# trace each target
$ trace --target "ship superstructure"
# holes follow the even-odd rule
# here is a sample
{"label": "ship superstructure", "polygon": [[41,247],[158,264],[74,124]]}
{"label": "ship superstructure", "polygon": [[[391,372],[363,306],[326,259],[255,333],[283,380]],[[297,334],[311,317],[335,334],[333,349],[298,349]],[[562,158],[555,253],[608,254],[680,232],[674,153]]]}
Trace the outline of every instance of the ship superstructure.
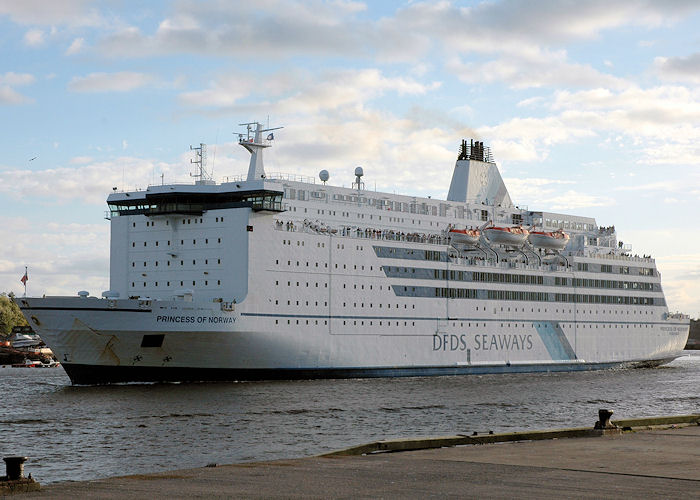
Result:
{"label": "ship superstructure", "polygon": [[688,336],[689,318],[669,313],[654,259],[636,256],[617,239],[615,227],[599,227],[593,218],[531,210],[513,204],[489,149],[482,142],[462,141],[446,201],[364,190],[362,167],[355,168],[355,181],[350,189],[329,185],[326,170],[316,179],[265,173],[262,150],[273,145],[273,130],[251,122],[238,141],[251,155],[248,176],[216,184],[203,171],[204,145],[197,149],[199,173],[194,184],[153,185],[142,191],[114,192],[108,198],[111,233],[110,289],[99,299],[87,296],[18,299],[24,314],[56,354],[74,383],[104,383],[126,381],[207,380],[461,374],[518,371],[573,370],[668,362],[680,354]]}

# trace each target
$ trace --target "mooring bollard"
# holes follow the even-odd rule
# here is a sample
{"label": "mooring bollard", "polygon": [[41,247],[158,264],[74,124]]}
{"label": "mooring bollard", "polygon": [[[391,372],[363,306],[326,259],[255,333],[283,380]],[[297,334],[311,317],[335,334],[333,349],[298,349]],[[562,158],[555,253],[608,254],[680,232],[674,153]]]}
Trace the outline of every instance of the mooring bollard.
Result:
{"label": "mooring bollard", "polygon": [[611,423],[610,419],[613,414],[613,410],[603,409],[599,409],[598,412],[599,419],[596,423],[594,427],[596,429],[613,429],[618,427]]}
{"label": "mooring bollard", "polygon": [[8,480],[17,480],[23,478],[23,465],[28,459],[28,457],[18,456],[8,457],[3,458],[6,464],[6,475]]}

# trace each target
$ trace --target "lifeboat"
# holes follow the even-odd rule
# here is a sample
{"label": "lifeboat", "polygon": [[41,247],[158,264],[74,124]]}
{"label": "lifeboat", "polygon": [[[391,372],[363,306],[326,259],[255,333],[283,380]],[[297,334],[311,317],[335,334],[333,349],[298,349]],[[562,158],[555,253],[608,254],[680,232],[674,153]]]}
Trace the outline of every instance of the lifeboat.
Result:
{"label": "lifeboat", "polygon": [[477,229],[450,229],[449,233],[451,240],[454,244],[464,244],[469,246],[473,246],[477,244],[479,240],[480,235],[480,231]]}
{"label": "lifeboat", "polygon": [[521,226],[505,227],[492,226],[484,229],[483,231],[487,239],[492,243],[518,247],[523,245],[529,233],[529,231]]}
{"label": "lifeboat", "polygon": [[560,229],[560,230],[550,232],[544,231],[530,231],[528,238],[528,240],[534,247],[552,250],[563,250],[566,246],[570,239],[569,235]]}

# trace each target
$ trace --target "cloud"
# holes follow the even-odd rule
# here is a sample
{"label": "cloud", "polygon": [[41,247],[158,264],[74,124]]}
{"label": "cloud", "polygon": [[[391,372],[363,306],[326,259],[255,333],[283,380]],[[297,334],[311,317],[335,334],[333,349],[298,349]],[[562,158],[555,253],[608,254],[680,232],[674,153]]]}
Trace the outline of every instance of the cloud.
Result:
{"label": "cloud", "polygon": [[647,89],[632,87],[618,92],[607,89],[597,89],[575,92],[564,91],[556,92],[551,107],[560,112],[559,119],[567,126],[587,127],[601,134],[606,132],[620,136],[616,141],[622,145],[621,137],[629,138],[634,148],[640,150],[639,163],[696,165],[700,163],[700,90],[678,86],[659,86]]}
{"label": "cloud", "polygon": [[696,84],[700,83],[700,51],[685,57],[657,57],[654,61],[654,68],[658,77],[663,80],[678,82],[684,82]]}
{"label": "cloud", "polygon": [[31,29],[25,33],[23,40],[26,45],[30,47],[39,47],[43,45],[45,41],[44,36],[44,32],[39,29]]}
{"label": "cloud", "polygon": [[25,73],[20,73],[8,72],[0,76],[0,105],[15,105],[33,102],[33,100],[17,92],[13,87],[17,86],[28,85],[34,83],[35,79],[33,75]]}
{"label": "cloud", "polygon": [[427,54],[450,57],[459,54],[492,53],[522,54],[523,50],[573,41],[596,39],[605,30],[631,25],[654,27],[675,22],[699,7],[693,0],[680,0],[662,4],[649,0],[636,0],[613,3],[603,0],[553,2],[545,0],[509,0],[481,3],[473,7],[463,7],[454,2],[412,2],[377,20],[367,20],[361,16],[367,6],[358,2],[333,2],[290,0],[274,0],[260,3],[200,2],[184,0],[173,4],[171,11],[151,33],[134,26],[125,26],[107,34],[98,44],[99,50],[108,55],[122,57],[142,57],[175,53],[228,56],[242,59],[263,57],[280,59],[292,56],[351,56],[399,61],[415,61]]}
{"label": "cloud", "polygon": [[67,55],[73,55],[78,53],[82,51],[84,47],[85,43],[84,38],[80,37],[79,38],[75,38],[71,44],[68,48],[65,53]]}
{"label": "cloud", "polygon": [[586,2],[535,0],[505,0],[497,2],[482,2],[473,7],[463,7],[454,2],[414,2],[398,10],[395,15],[382,20],[379,26],[382,31],[382,50],[400,50],[401,45],[412,48],[422,45],[425,51],[449,53],[450,58],[456,54],[497,53],[522,56],[528,51],[536,51],[539,47],[576,41],[597,39],[603,31],[630,25],[653,27],[670,24],[679,20],[689,13],[698,9],[697,3],[689,0],[661,4],[650,0],[634,0],[623,2],[611,2],[604,0],[591,0]]}
{"label": "cloud", "polygon": [[536,96],[534,97],[525,99],[518,102],[517,105],[519,107],[530,107],[544,102],[544,97],[540,96]]}
{"label": "cloud", "polygon": [[275,109],[278,114],[301,113],[315,113],[321,110],[332,110],[348,106],[355,106],[368,101],[386,92],[395,92],[399,95],[421,95],[440,87],[440,82],[421,83],[409,78],[384,76],[378,69],[364,69],[360,70],[330,70],[314,75],[299,72],[295,73],[282,73],[262,78],[239,74],[224,76],[211,83],[208,89],[183,93],[178,97],[182,104],[191,107],[222,109],[229,111],[250,110],[250,105],[246,104],[248,98],[257,102],[260,109]]}
{"label": "cloud", "polygon": [[[170,179],[186,176],[190,166],[176,164],[158,163],[144,159],[129,157],[119,157],[111,161],[91,162],[89,158],[76,157],[72,161],[79,167],[63,167],[41,170],[0,170],[0,191],[3,195],[19,199],[42,200],[52,200],[59,203],[80,200],[88,204],[100,205],[104,203],[107,193],[111,192],[113,186],[136,189],[149,185],[155,172],[164,173]],[[128,178],[128,186],[123,185]]]}
{"label": "cloud", "polygon": [[610,197],[581,193],[574,189],[564,189],[568,185],[576,184],[574,181],[557,179],[537,178],[503,178],[512,199],[518,200],[521,206],[530,206],[547,207],[547,210],[571,210],[601,206],[614,205],[614,200]]}
{"label": "cloud", "polygon": [[464,63],[457,59],[451,61],[447,66],[462,82],[483,84],[503,81],[513,88],[544,87],[543,86],[576,88],[605,87],[616,89],[622,89],[629,86],[623,79],[602,73],[587,65],[571,63],[567,59],[567,54],[565,50],[551,51],[534,50],[527,53],[506,55],[497,59],[481,63]]}
{"label": "cloud", "polygon": [[68,294],[73,295],[80,289],[91,286],[95,294],[107,288],[109,268],[109,224],[46,223],[45,217],[12,217],[0,216],[0,238],[7,243],[3,247],[3,257],[0,261],[0,280],[5,288],[0,291],[13,291],[18,294],[24,291],[19,279],[24,273],[24,265],[28,266],[29,280],[27,284],[28,293],[35,296],[46,294]]}
{"label": "cloud", "polygon": [[4,84],[14,86],[28,85],[35,82],[35,78],[33,75],[25,73],[20,73],[8,72],[3,75],[0,75],[0,84]]}
{"label": "cloud", "polygon": [[27,103],[32,101],[32,100],[20,94],[10,87],[5,85],[0,85],[0,105],[14,105]]}
{"label": "cloud", "polygon": [[140,73],[124,71],[125,72],[107,73],[92,73],[84,77],[75,77],[68,83],[68,89],[75,92],[126,92],[155,83],[155,78],[151,75]]}
{"label": "cloud", "polygon": [[241,3],[184,1],[175,4],[172,14],[160,22],[154,33],[146,34],[134,26],[128,26],[104,37],[99,44],[100,50],[109,55],[135,57],[180,53],[234,56],[240,58],[257,58],[261,57],[284,58],[293,55],[361,54],[366,46],[363,42],[363,35],[367,33],[367,26],[357,21],[355,15],[366,8],[362,4],[353,2],[331,2],[290,0],[261,3]]}
{"label": "cloud", "polygon": [[87,156],[79,156],[77,157],[71,158],[70,163],[73,164],[78,165],[91,163],[95,160],[91,157]]}
{"label": "cloud", "polygon": [[24,25],[40,25],[53,26],[58,24],[72,26],[96,26],[102,24],[102,20],[96,8],[92,6],[93,0],[64,0],[58,1],[32,0],[0,0],[0,15],[7,15],[13,22]]}
{"label": "cloud", "polygon": [[549,197],[544,196],[539,199],[534,200],[534,205],[547,207],[553,210],[573,210],[585,208],[615,205],[615,199],[604,196],[599,196],[578,192],[574,190],[569,190]]}
{"label": "cloud", "polygon": [[557,144],[575,141],[582,138],[595,136],[595,131],[583,124],[569,123],[561,117],[550,116],[541,118],[514,118],[496,125],[488,127],[480,127],[478,131],[482,137],[490,137],[493,150],[498,152],[499,160],[537,161],[546,158],[550,147]]}

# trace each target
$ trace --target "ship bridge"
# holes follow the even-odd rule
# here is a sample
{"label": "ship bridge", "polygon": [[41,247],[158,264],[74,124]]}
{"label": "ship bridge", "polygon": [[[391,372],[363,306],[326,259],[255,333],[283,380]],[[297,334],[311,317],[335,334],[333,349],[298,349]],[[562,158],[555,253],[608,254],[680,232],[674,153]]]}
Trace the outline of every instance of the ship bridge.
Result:
{"label": "ship bridge", "polygon": [[111,216],[140,215],[150,216],[167,215],[200,215],[204,212],[210,210],[249,207],[254,211],[263,211],[280,212],[284,211],[282,204],[283,192],[266,189],[255,189],[251,190],[243,190],[216,192],[198,190],[194,191],[178,191],[123,193],[111,195],[108,201]]}

